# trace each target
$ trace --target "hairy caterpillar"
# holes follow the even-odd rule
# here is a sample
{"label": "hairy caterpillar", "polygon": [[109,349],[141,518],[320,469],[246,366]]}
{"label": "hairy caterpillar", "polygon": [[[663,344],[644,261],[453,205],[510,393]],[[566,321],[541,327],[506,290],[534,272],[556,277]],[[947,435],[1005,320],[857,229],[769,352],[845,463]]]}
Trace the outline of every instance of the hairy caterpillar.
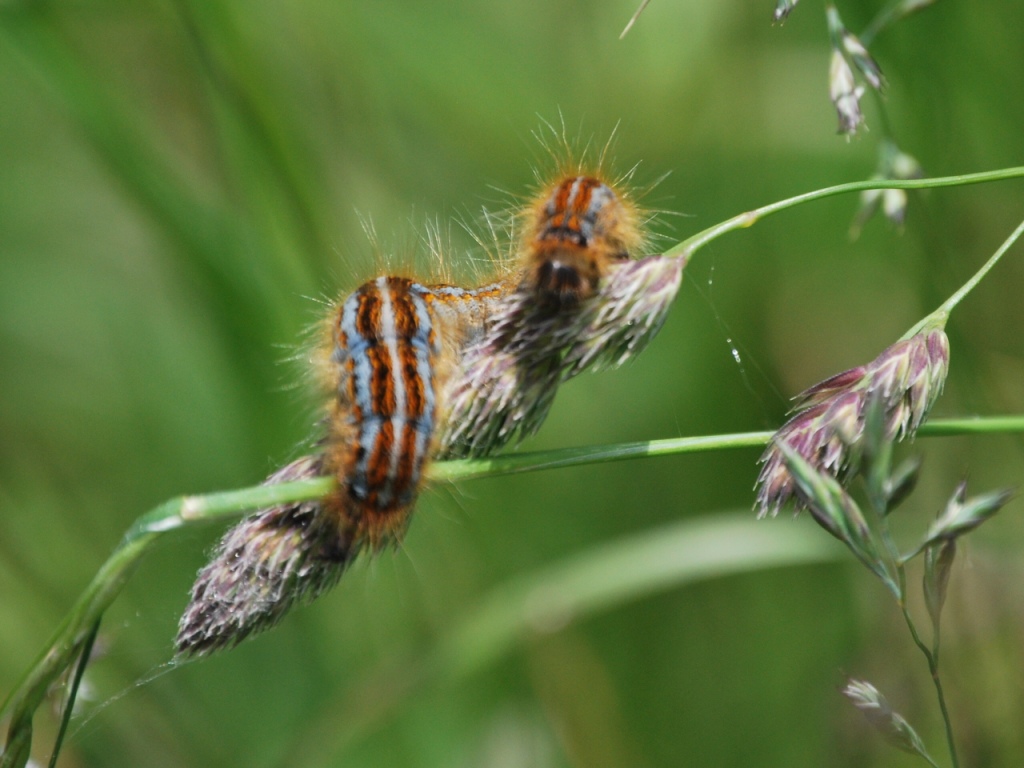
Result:
{"label": "hairy caterpillar", "polygon": [[539,428],[559,384],[586,369],[617,364],[639,351],[659,329],[679,286],[684,260],[658,257],[631,260],[642,241],[633,205],[595,175],[564,176],[523,209],[518,269],[477,288],[421,283],[405,277],[383,276],[367,282],[331,310],[324,327],[316,364],[328,398],[320,453],[297,460],[271,476],[268,484],[328,473],[336,479],[336,490],[323,500],[280,505],[257,511],[230,530],[197,578],[176,639],[179,654],[200,654],[235,645],[250,634],[271,627],[294,603],[310,600],[335,584],[346,566],[363,548],[378,549],[401,540],[422,485],[427,462],[434,458],[487,455]]}

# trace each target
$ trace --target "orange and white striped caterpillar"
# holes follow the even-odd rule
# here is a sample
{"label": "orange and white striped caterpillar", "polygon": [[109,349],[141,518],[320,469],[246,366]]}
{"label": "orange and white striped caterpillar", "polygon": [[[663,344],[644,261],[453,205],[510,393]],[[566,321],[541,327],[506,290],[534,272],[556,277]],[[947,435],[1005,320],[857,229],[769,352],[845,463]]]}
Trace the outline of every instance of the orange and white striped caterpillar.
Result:
{"label": "orange and white striped caterpillar", "polygon": [[659,328],[678,287],[684,262],[656,257],[630,262],[641,241],[634,208],[605,182],[593,176],[568,176],[542,193],[525,213],[518,272],[473,289],[419,283],[407,278],[383,276],[366,283],[333,309],[326,324],[318,364],[330,401],[325,421],[327,432],[320,455],[297,460],[269,478],[268,484],[328,473],[338,481],[334,492],[322,501],[287,504],[258,511],[230,530],[198,577],[176,641],[180,654],[202,654],[233,645],[252,633],[272,626],[296,602],[311,599],[331,587],[362,548],[377,549],[400,540],[422,485],[426,463],[433,458],[486,455],[534,431],[543,420],[559,383],[589,367],[620,362],[639,350]]}

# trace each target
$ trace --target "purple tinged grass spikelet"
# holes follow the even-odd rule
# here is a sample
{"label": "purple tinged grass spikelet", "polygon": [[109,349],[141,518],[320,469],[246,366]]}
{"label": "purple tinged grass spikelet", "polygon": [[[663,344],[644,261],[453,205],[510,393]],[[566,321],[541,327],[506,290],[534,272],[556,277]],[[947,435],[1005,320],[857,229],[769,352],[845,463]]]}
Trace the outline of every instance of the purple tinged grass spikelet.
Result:
{"label": "purple tinged grass spikelet", "polygon": [[644,349],[661,328],[680,287],[686,260],[682,257],[649,256],[645,258],[611,265],[598,302],[594,302],[581,316],[580,333],[567,348],[562,364],[564,381],[587,369],[596,371],[620,365]]}
{"label": "purple tinged grass spikelet", "polygon": [[642,217],[629,192],[618,187],[631,173],[614,183],[605,181],[600,170],[605,152],[593,170],[553,153],[559,168],[554,183],[543,183],[513,222],[519,231],[517,252],[520,264],[517,276],[496,301],[486,319],[482,333],[463,349],[456,371],[443,391],[444,410],[440,416],[437,458],[483,457],[537,430],[545,418],[559,384],[585,370],[618,365],[642,349],[659,330],[679,287],[684,260],[652,258],[631,261],[646,241],[641,226]]}
{"label": "purple tinged grass spikelet", "polygon": [[[176,644],[178,654],[201,655],[232,647],[250,635],[272,627],[294,605],[311,601],[335,585],[358,548],[323,513],[321,501],[315,500],[279,505],[260,510],[230,529],[220,541],[210,561],[198,574],[188,606],[180,621]],[[269,477],[264,484],[269,485],[320,476],[323,470],[321,458],[308,456],[290,463]]]}
{"label": "purple tinged grass spikelet", "polygon": [[520,255],[523,265],[520,283],[494,317],[482,340],[469,349],[447,393],[448,410],[441,435],[441,456],[456,458],[482,457],[535,432],[546,416],[558,385],[587,368],[596,369],[620,364],[644,347],[660,328],[679,287],[686,259],[655,257],[631,260],[643,243],[638,213],[628,196],[594,175],[573,173],[542,189],[524,213]]}
{"label": "purple tinged grass spikelet", "polygon": [[474,290],[448,285],[423,285],[406,278],[382,277],[366,283],[330,311],[315,359],[328,399],[317,455],[299,459],[268,478],[268,484],[325,475],[336,478],[336,490],[321,500],[263,508],[226,532],[208,565],[198,574],[189,604],[181,621],[177,642],[180,655],[200,655],[235,645],[249,635],[271,627],[294,605],[312,600],[335,584],[346,566],[363,549],[378,550],[398,542],[406,530],[422,481],[424,469],[435,453],[437,402],[463,348],[479,338],[488,317],[511,286],[499,280]]}
{"label": "purple tinged grass spikelet", "polygon": [[[795,495],[796,485],[779,444],[785,444],[818,470],[842,481],[854,469],[864,431],[868,402],[871,397],[879,397],[883,420],[883,438],[888,441],[902,440],[914,435],[927,416],[942,390],[948,372],[949,354],[948,340],[941,327],[932,326],[892,345],[871,362],[836,375],[808,389],[797,398],[797,412],[775,433],[761,458],[762,467],[758,478],[756,507],[760,517],[776,514]],[[796,497],[797,509],[803,508],[803,503]]]}
{"label": "purple tinged grass spikelet", "polygon": [[522,289],[510,296],[480,343],[469,348],[459,375],[453,378],[448,394],[449,408],[441,441],[444,457],[483,457],[536,431],[544,420],[558,385],[586,370],[617,366],[642,350],[661,328],[681,283],[684,258],[652,256],[637,260],[610,264],[598,293],[554,314],[536,302],[531,292]]}

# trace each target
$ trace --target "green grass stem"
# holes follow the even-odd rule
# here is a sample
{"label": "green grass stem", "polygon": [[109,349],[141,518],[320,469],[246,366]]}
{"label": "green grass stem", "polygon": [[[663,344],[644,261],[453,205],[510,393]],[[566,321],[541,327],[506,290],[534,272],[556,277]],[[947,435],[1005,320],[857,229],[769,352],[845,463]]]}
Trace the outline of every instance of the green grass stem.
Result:
{"label": "green grass stem", "polygon": [[744,212],[700,232],[672,246],[664,254],[668,256],[683,256],[688,259],[701,248],[726,233],[749,227],[768,216],[809,202],[847,193],[878,189],[923,189],[966,185],[1019,178],[1024,178],[1024,165],[992,171],[953,176],[904,180],[886,179],[876,179],[840,184],[805,193]]}

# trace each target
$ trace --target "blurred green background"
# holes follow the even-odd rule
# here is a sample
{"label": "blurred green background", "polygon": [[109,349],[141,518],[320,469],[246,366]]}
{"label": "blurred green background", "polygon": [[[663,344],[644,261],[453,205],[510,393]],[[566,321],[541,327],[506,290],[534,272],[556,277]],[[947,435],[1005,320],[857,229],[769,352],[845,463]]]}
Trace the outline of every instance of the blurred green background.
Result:
{"label": "blurred green background", "polygon": [[[526,191],[545,153],[532,134],[564,119],[568,135],[603,143],[618,124],[614,161],[644,185],[670,173],[643,201],[665,212],[654,228],[667,245],[752,206],[872,173],[883,126],[867,98],[868,131],[849,142],[838,136],[827,92],[828,43],[821,6],[801,3],[783,28],[770,25],[772,2],[655,0],[625,40],[617,40],[635,1],[412,2],[3,0],[0,6],[0,690],[6,695],[133,518],[172,495],[249,486],[301,451],[315,410],[297,355],[323,304],[378,272],[386,254],[399,269],[424,261],[423,224],[440,221],[455,274],[467,275],[480,251],[458,225]],[[152,553],[108,615],[62,766],[851,766],[916,764],[882,745],[836,691],[848,673],[877,683],[941,755],[941,736],[926,671],[880,586],[850,564],[775,569],[663,591],[541,633],[472,675],[416,685],[407,669],[505,582],[685,519],[751,507],[757,450],[630,462],[480,481],[426,493],[402,549],[356,565],[333,593],[236,650],[135,685],[165,665],[190,583],[221,527],[179,536]],[[1020,181],[914,194],[903,234],[875,219],[855,243],[846,236],[857,199],[843,196],[788,212],[712,244],[691,265],[669,322],[649,350],[622,370],[580,378],[564,387],[544,428],[524,449],[766,429],[780,425],[792,395],[825,376],[869,360],[958,287],[992,252],[1024,213]],[[934,176],[1020,165],[1024,156],[1024,4],[943,1],[881,34],[872,49],[891,83],[886,98],[895,139]],[[972,539],[953,578],[943,664],[966,764],[1003,767],[1024,764],[1024,524],[1019,500]],[[952,370],[938,415],[1018,413],[1024,410],[1024,268],[1016,252],[958,309],[951,322]],[[1022,481],[1022,441],[999,436],[921,440],[926,470],[904,521],[906,534],[920,530],[966,472],[975,492]],[[854,32],[865,26],[881,2],[843,2],[838,8]],[[45,758],[56,724],[45,707],[37,718],[37,755]],[[368,219],[380,237],[375,247],[361,225]],[[786,518],[763,525],[813,526]]]}

